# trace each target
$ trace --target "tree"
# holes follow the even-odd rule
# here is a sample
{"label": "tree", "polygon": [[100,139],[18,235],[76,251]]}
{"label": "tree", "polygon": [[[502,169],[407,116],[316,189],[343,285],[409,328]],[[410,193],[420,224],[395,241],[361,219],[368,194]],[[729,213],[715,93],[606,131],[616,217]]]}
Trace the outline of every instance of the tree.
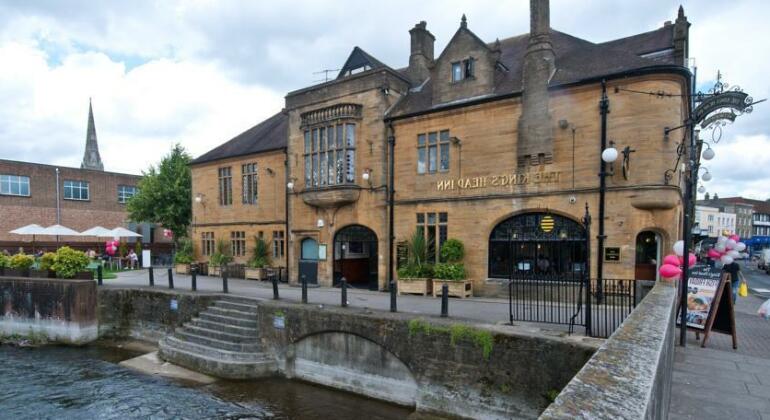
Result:
{"label": "tree", "polygon": [[148,171],[143,172],[143,176],[138,185],[138,193],[127,202],[127,209],[131,220],[135,222],[150,222],[158,224],[172,231],[174,235],[174,240],[187,236],[187,230],[189,226],[192,212],[191,199],[191,173],[189,165],[191,157],[180,144],[176,144],[168,155],[164,156],[157,168],[151,165]]}

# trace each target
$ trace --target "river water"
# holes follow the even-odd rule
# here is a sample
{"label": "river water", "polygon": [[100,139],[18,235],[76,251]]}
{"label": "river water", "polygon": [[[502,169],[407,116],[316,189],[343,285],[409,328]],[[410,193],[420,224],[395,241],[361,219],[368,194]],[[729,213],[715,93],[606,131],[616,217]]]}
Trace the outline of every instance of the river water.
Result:
{"label": "river water", "polygon": [[220,381],[204,386],[193,386],[141,373],[120,366],[116,363],[137,355],[117,349],[96,346],[79,348],[63,347],[20,348],[0,345],[0,419],[168,419],[258,419],[267,418],[290,419],[403,419],[410,415],[410,410],[350,394],[299,382],[277,379],[253,381]]}

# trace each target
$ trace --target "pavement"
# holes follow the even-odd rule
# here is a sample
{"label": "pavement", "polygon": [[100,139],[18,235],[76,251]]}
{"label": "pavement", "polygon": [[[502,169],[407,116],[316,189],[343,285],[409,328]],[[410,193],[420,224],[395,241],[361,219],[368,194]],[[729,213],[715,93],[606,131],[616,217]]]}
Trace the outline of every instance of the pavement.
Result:
{"label": "pavement", "polygon": [[706,344],[706,348],[701,348],[693,332],[688,332],[686,347],[676,347],[670,411],[669,419],[755,419],[770,420],[770,322],[759,317],[756,311],[762,303],[769,298],[763,290],[766,283],[770,286],[770,276],[757,270],[748,262],[742,268],[750,287],[750,296],[738,299],[735,310],[738,348],[733,351],[731,336],[713,332]]}
{"label": "pavement", "polygon": [[[462,319],[475,322],[499,325],[509,325],[509,304],[507,299],[474,297],[465,299],[449,298],[449,317],[456,319]],[[398,312],[427,316],[441,316],[441,301],[437,298],[414,295],[399,295],[397,299]],[[360,289],[348,288],[348,306],[365,309],[390,311],[390,293]],[[229,293],[245,296],[266,299],[273,299],[272,283],[265,281],[231,279],[227,280]],[[104,279],[104,287],[120,287],[149,288],[148,271],[145,269],[120,272],[116,279]],[[313,304],[337,306],[341,304],[341,293],[339,288],[311,287],[308,290],[308,303]],[[202,276],[198,275],[197,280],[197,290],[204,292],[222,292],[222,279],[218,277]],[[550,332],[567,333],[568,325],[523,322],[516,321],[513,325]],[[281,300],[301,302],[301,288],[282,283],[278,285]],[[167,269],[154,269],[154,289],[168,289]],[[173,273],[174,285],[177,290],[191,291],[191,276]],[[585,327],[575,326],[575,333],[583,335]]]}

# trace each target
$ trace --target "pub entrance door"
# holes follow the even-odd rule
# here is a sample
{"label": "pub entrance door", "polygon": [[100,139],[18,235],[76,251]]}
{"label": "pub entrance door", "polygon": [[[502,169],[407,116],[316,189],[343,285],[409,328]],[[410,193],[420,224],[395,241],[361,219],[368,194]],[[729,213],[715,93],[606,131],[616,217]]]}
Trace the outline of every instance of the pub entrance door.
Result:
{"label": "pub entrance door", "polygon": [[312,238],[304,238],[301,243],[301,249],[299,263],[299,279],[301,283],[302,276],[305,276],[308,284],[317,284],[318,280],[317,276],[318,256],[318,244],[316,240]]}
{"label": "pub entrance door", "polygon": [[661,245],[660,235],[652,231],[642,231],[636,236],[635,269],[635,280],[647,280],[656,281],[658,278],[658,271],[661,258]]}

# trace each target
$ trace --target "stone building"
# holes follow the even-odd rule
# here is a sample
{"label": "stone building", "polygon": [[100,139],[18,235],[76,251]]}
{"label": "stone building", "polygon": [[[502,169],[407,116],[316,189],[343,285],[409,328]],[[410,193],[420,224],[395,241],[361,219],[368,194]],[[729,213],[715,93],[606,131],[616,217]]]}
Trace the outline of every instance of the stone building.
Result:
{"label": "stone building", "polygon": [[727,197],[721,198],[716,196],[710,197],[707,195],[704,200],[701,200],[697,203],[718,208],[723,211],[736,213],[736,232],[749,246],[753,252],[765,248],[770,248],[770,200],[766,201],[752,199],[748,199],[743,197]]}
{"label": "stone building", "polygon": [[[30,248],[32,237],[10,234],[9,231],[29,224],[37,224],[43,227],[58,224],[80,231],[99,225],[109,229],[121,226],[143,234],[142,242],[156,254],[170,251],[170,240],[162,236],[162,229],[156,229],[154,225],[146,223],[137,224],[129,222],[125,204],[136,192],[140,176],[104,171],[97,143],[93,111],[89,102],[89,110],[86,147],[81,168],[68,167],[0,159],[0,248],[14,251],[20,247]],[[59,237],[60,243],[82,248],[92,246],[108,238],[80,237]],[[36,245],[55,247],[55,237],[36,237]]]}
{"label": "stone building", "polygon": [[701,205],[696,205],[695,210],[695,226],[699,231],[699,235],[705,237],[716,238],[721,235],[724,236],[729,236],[736,233],[736,213],[727,212],[720,208]]}
{"label": "stone building", "polygon": [[[606,278],[656,278],[656,263],[680,235],[681,215],[680,176],[670,168],[682,139],[664,135],[664,128],[681,126],[689,107],[683,96],[690,88],[690,74],[686,66],[689,24],[681,7],[676,20],[652,31],[604,43],[592,43],[550,28],[548,1],[532,0],[530,33],[487,42],[475,35],[466,16],[443,51],[434,56],[434,38],[423,21],[410,30],[409,67],[396,70],[355,46],[336,79],[286,94],[286,145],[225,147],[231,151],[206,160],[206,174],[199,157],[193,167],[194,189],[208,195],[208,209],[243,215],[252,226],[275,226],[273,216],[265,217],[238,204],[218,205],[217,171],[235,167],[234,180],[246,154],[250,160],[265,159],[279,148],[285,152],[287,188],[274,193],[287,193],[286,258],[292,283],[304,275],[310,283],[332,286],[343,276],[354,285],[384,290],[394,273],[399,245],[418,229],[430,241],[429,260],[438,262],[440,246],[448,238],[458,238],[465,244],[467,269],[476,294],[497,294],[512,271],[535,271],[537,261],[546,259],[549,274],[597,272],[600,201],[601,139],[603,133],[609,146],[624,151],[615,163],[607,164],[603,242],[608,251],[602,274]],[[203,223],[228,229],[245,220],[203,214],[203,207],[195,205],[196,229]],[[254,145],[277,143],[270,133],[252,140]],[[582,223],[587,208],[594,221],[588,233]],[[607,105],[606,124],[602,124],[600,101]]]}

